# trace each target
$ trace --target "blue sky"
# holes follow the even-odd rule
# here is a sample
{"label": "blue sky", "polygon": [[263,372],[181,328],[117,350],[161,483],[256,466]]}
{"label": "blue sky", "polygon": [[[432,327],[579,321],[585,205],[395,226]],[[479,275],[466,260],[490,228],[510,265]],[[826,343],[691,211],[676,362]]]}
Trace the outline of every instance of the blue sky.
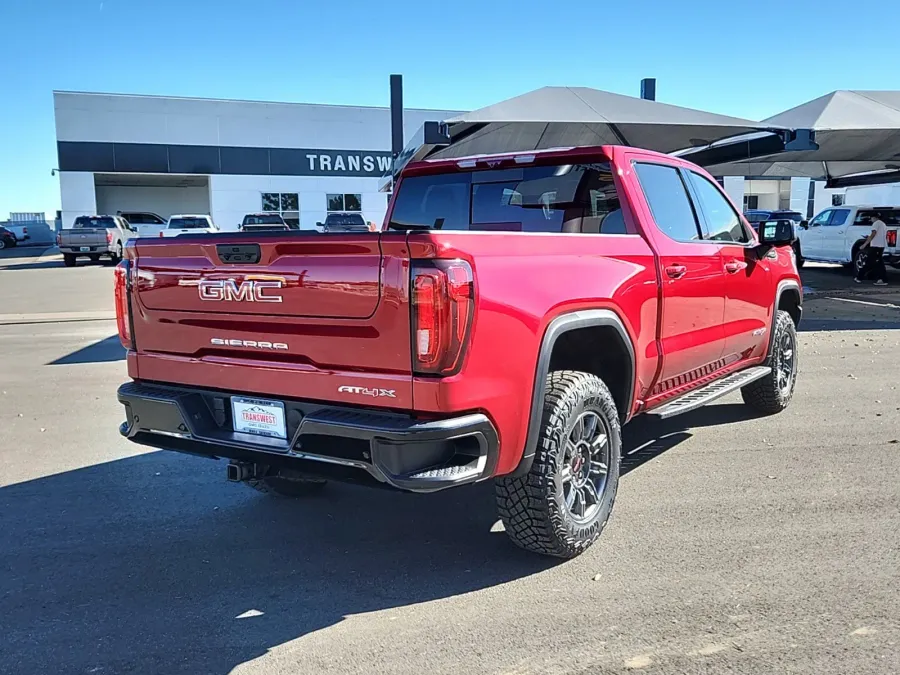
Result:
{"label": "blue sky", "polygon": [[53,211],[59,207],[58,179],[49,174],[56,165],[52,89],[387,106],[389,73],[403,73],[407,106],[470,110],[546,85],[578,85],[637,95],[641,77],[656,77],[658,100],[757,120],[836,89],[900,89],[900,52],[895,37],[900,20],[900,4],[877,0],[810,0],[730,2],[699,0],[555,0],[457,0],[447,3],[387,2],[336,0],[321,4],[305,0],[1,0],[0,9],[0,221],[11,211]]}

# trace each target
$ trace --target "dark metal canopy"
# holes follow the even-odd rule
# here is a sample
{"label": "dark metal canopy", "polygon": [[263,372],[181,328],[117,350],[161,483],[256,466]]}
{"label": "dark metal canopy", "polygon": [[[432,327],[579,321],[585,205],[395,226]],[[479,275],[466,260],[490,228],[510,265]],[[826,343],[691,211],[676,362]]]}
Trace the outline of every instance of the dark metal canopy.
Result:
{"label": "dark metal canopy", "polygon": [[709,170],[716,175],[739,175],[759,177],[803,176],[827,180],[830,187],[880,183],[900,180],[900,91],[835,91],[767,119],[760,123],[796,128],[812,129],[815,133],[816,149],[792,153],[789,157],[776,152],[744,161],[729,161],[707,162]]}
{"label": "dark metal canopy", "polygon": [[[628,145],[666,153],[713,144],[724,139],[756,133],[761,137],[762,149],[753,151],[770,153],[783,151],[792,137],[789,129],[777,124],[761,123],[583,87],[545,87],[540,89],[446,120],[447,141],[442,144],[421,144],[423,132],[411,141],[395,166],[395,175],[407,160],[425,158],[453,158],[487,154],[525,152],[554,148],[608,145]],[[727,150],[719,150],[717,161],[729,161],[746,157],[747,147],[743,145],[730,154]]]}

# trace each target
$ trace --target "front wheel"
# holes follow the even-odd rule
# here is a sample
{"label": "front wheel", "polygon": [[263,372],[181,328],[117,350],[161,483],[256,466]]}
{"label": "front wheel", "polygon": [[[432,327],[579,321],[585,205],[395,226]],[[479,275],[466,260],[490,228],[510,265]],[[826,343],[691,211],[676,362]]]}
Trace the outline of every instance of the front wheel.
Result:
{"label": "front wheel", "polygon": [[499,514],[508,535],[515,544],[529,551],[562,558],[573,558],[588,548],[600,535],[611,513],[618,485],[621,451],[621,431],[615,402],[603,381],[591,374],[575,371],[553,371],[548,378],[544,401],[541,430],[535,456],[529,472],[522,477],[501,477],[496,480],[496,497]]}
{"label": "front wheel", "polygon": [[779,309],[776,313],[770,351],[765,364],[771,368],[771,372],[766,376],[747,385],[741,389],[742,397],[745,403],[763,414],[774,414],[783,411],[791,401],[798,373],[798,357],[796,328],[790,315],[785,311]]}

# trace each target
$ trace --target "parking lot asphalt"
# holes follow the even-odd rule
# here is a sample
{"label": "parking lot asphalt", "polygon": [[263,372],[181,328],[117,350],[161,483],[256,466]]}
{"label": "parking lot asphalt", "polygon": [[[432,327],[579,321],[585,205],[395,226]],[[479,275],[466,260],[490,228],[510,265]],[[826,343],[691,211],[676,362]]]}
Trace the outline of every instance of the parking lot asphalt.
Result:
{"label": "parking lot asphalt", "polygon": [[894,289],[854,288],[845,274],[829,268],[803,270],[807,297],[798,386],[791,408],[777,417],[754,418],[733,394],[715,405],[660,423],[640,418],[625,429],[625,473],[611,522],[598,543],[578,559],[564,563],[519,552],[498,529],[489,484],[429,495],[409,495],[337,485],[304,502],[273,498],[225,481],[224,463],[163,452],[148,452],[121,439],[116,430],[123,417],[114,393],[126,374],[110,311],[113,268],[97,264],[68,270],[52,255],[0,259],[0,649],[0,673],[494,673],[499,675],[617,673],[900,673],[900,376],[900,298]]}

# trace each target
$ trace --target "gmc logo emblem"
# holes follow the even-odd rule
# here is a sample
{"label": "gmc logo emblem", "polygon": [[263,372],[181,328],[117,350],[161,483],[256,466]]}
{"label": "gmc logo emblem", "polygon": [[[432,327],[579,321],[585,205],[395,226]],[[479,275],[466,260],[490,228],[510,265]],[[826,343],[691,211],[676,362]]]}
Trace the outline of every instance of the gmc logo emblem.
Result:
{"label": "gmc logo emblem", "polygon": [[225,302],[242,302],[283,303],[283,297],[275,292],[285,287],[282,279],[255,279],[249,277],[239,283],[234,279],[179,280],[179,285],[186,286],[197,286],[200,299],[204,301]]}

